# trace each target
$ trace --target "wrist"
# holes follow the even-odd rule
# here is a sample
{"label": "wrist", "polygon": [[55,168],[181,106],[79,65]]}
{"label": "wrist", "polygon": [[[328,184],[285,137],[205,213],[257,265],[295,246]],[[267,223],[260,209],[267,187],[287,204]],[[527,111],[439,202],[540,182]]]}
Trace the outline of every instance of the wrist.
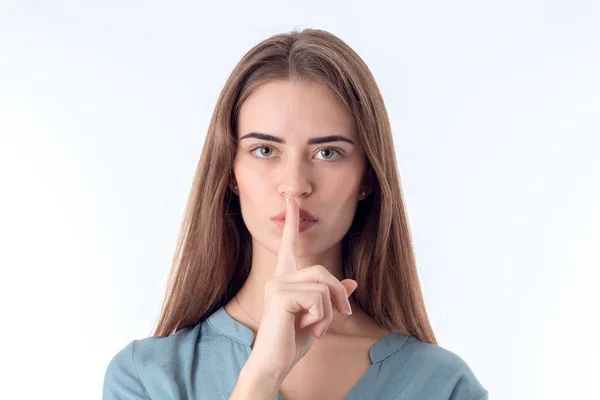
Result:
{"label": "wrist", "polygon": [[246,377],[259,380],[265,382],[271,382],[275,385],[281,385],[281,384],[289,372],[288,368],[281,367],[260,358],[255,354],[251,354],[241,371]]}
{"label": "wrist", "polygon": [[273,399],[276,395],[283,381],[287,375],[287,373],[276,368],[271,368],[263,362],[251,356],[242,369],[238,378],[238,383],[236,386],[236,391],[247,394],[249,399]]}

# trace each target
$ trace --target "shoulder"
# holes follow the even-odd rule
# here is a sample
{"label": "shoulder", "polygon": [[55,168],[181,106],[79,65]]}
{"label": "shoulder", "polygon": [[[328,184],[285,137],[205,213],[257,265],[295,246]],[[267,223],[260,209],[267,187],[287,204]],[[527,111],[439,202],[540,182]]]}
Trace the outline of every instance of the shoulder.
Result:
{"label": "shoulder", "polygon": [[439,345],[422,342],[411,336],[407,340],[405,344],[405,349],[406,354],[410,355],[412,361],[428,368],[433,368],[437,370],[445,370],[457,372],[463,372],[470,369],[464,359],[457,354]]}
{"label": "shoulder", "polygon": [[126,346],[119,350],[109,363],[105,372],[103,387],[103,400],[109,400],[126,398],[131,399],[149,399],[153,388],[157,383],[156,377],[163,383],[167,380],[159,378],[173,377],[182,364],[187,364],[192,356],[200,334],[202,323],[190,328],[185,328],[169,336],[154,336],[129,342]]}
{"label": "shoulder", "polygon": [[397,337],[401,344],[397,351],[392,354],[386,362],[389,366],[393,366],[396,371],[400,371],[400,378],[404,381],[405,387],[409,387],[422,398],[461,400],[484,400],[488,398],[487,391],[479,381],[473,371],[464,359],[457,354],[439,345],[422,342],[411,336],[407,337],[399,333]]}
{"label": "shoulder", "polygon": [[232,391],[240,369],[251,350],[252,331],[233,322],[222,308],[210,316],[207,320],[192,327],[183,329],[169,336],[154,336],[130,342],[113,357],[106,369],[103,388],[103,400],[115,400],[125,398],[135,400],[148,399],[177,398],[182,393],[186,393],[188,398],[226,398]]}

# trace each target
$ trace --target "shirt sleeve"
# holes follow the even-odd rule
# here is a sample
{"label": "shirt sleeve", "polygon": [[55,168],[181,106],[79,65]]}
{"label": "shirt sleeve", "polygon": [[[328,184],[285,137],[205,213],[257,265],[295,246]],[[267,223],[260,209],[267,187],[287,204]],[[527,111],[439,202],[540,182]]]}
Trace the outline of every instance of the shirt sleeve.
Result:
{"label": "shirt sleeve", "polygon": [[449,400],[488,400],[488,392],[481,384],[470,368],[466,367],[466,369],[454,387],[450,396]]}
{"label": "shirt sleeve", "polygon": [[134,349],[135,341],[133,341],[116,354],[110,362],[105,372],[102,395],[102,400],[151,400],[138,374],[135,363],[134,354]]}

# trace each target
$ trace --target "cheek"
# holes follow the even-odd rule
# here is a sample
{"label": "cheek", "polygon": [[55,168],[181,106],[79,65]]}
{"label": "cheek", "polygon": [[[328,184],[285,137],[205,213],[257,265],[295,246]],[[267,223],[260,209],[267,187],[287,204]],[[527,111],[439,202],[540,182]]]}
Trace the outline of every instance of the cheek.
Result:
{"label": "cheek", "polygon": [[356,193],[359,183],[352,177],[347,177],[344,179],[339,179],[330,183],[323,195],[322,202],[326,209],[326,229],[336,235],[343,235],[351,225],[357,208],[357,200]]}
{"label": "cheek", "polygon": [[239,190],[240,204],[243,218],[248,224],[252,224],[251,219],[261,215],[258,211],[264,212],[265,201],[268,191],[268,180],[263,170],[259,170],[245,162],[240,162],[235,165],[234,169],[235,175]]}
{"label": "cheek", "polygon": [[263,197],[267,193],[267,189],[269,186],[269,178],[265,171],[259,171],[248,168],[243,168],[243,166],[236,171],[236,177],[240,191],[240,197],[250,200]]}
{"label": "cheek", "polygon": [[349,198],[354,197],[358,189],[360,182],[360,177],[357,171],[349,170],[347,171],[336,171],[336,173],[326,177],[324,179],[320,184],[320,187],[330,196],[335,195],[335,197],[339,198],[340,202],[344,202]]}

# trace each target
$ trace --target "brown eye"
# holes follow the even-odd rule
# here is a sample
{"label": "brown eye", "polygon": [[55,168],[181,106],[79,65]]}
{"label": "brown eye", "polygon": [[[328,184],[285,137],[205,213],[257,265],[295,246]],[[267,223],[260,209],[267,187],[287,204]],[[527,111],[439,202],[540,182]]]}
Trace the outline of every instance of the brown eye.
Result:
{"label": "brown eye", "polygon": [[[335,162],[343,156],[342,152],[336,149],[332,148],[321,148],[317,153],[324,157],[319,160]],[[259,159],[266,160],[272,158],[274,151],[271,147],[263,145],[264,146],[258,146],[250,150],[250,154]],[[260,150],[260,154],[256,153]]]}
{"label": "brown eye", "polygon": [[[330,149],[325,149],[321,151],[323,156],[324,156],[325,159],[330,159],[332,154],[333,154],[332,150]],[[328,154],[329,154],[329,156],[325,155]]]}
{"label": "brown eye", "polygon": [[[272,155],[273,151],[270,147],[266,146],[258,146],[251,150],[250,153],[255,157],[260,159],[264,159],[271,158],[270,155]],[[260,154],[257,153],[257,151],[260,151]]]}
{"label": "brown eye", "polygon": [[[322,160],[331,161],[335,161],[342,156],[340,152],[339,151],[332,148],[324,148],[320,150],[319,150],[318,154],[319,153],[323,156]],[[337,157],[336,155],[337,152]]]}

